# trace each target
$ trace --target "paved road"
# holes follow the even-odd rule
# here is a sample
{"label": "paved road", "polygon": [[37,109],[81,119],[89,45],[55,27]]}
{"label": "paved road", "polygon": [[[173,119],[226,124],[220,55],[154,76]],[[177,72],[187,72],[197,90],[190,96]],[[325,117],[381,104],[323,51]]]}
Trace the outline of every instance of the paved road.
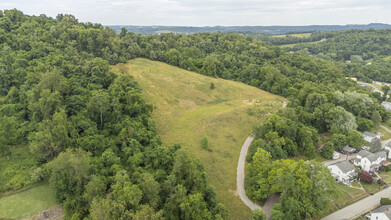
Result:
{"label": "paved road", "polygon": [[366,198],[361,200],[334,213],[322,219],[323,220],[334,220],[347,219],[351,219],[356,218],[380,206],[380,201],[381,197],[391,197],[391,187],[390,187],[386,189]]}
{"label": "paved road", "polygon": [[247,196],[245,190],[244,184],[245,176],[245,164],[247,152],[250,145],[254,138],[254,136],[250,135],[246,140],[242,146],[238,163],[237,172],[237,188],[240,198],[251,210],[258,209],[262,210],[262,207],[257,204],[253,203]]}
{"label": "paved road", "polygon": [[374,93],[375,92],[379,92],[383,97],[384,93],[383,92],[374,86],[370,84],[362,82],[357,82],[358,85],[363,86],[367,86],[373,88]]}
{"label": "paved road", "polygon": [[[249,199],[246,194],[245,189],[244,183],[245,179],[245,167],[246,157],[248,150],[249,147],[255,136],[251,135],[245,140],[245,141],[243,145],[242,146],[238,162],[237,171],[237,189],[240,199],[252,210],[258,209],[263,210],[267,215],[269,219],[271,215],[271,210],[274,204],[275,203],[279,201],[279,196],[274,194],[269,196],[265,203],[265,205],[263,209],[260,205],[256,204]],[[284,100],[281,108],[286,108],[287,104]]]}

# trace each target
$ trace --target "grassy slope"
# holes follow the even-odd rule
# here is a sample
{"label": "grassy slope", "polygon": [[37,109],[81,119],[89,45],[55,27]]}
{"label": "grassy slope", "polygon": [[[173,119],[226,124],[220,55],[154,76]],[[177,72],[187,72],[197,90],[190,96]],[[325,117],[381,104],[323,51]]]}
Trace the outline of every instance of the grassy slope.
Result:
{"label": "grassy slope", "polygon": [[[244,84],[232,81],[208,77],[181,69],[159,62],[155,62],[145,59],[130,60],[127,65],[121,64],[113,67],[113,71],[119,73],[129,73],[135,77],[143,89],[143,93],[148,103],[155,105],[153,115],[157,123],[158,132],[164,144],[168,145],[179,143],[194,156],[201,159],[208,174],[208,182],[215,187],[219,201],[225,204],[228,209],[230,219],[249,219],[250,210],[241,202],[236,192],[236,169],[241,147],[247,137],[251,133],[253,126],[258,125],[263,119],[281,108],[283,98]],[[201,140],[204,135],[208,136],[211,153],[201,147]],[[209,87],[212,82],[216,85],[212,91]]]}
{"label": "grassy slope", "polygon": [[56,203],[53,191],[46,183],[45,185],[41,185],[19,193],[5,197],[0,198],[0,219],[4,218],[9,219],[16,219],[30,216],[36,213],[51,207],[56,204]]}

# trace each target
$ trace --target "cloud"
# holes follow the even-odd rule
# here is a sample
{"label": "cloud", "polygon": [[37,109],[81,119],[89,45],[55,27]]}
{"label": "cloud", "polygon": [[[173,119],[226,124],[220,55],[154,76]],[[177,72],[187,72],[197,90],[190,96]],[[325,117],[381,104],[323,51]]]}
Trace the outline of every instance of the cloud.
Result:
{"label": "cloud", "polygon": [[391,0],[375,0],[369,1],[365,0],[200,0],[196,1],[192,0],[70,0],[66,1],[60,0],[9,0],[0,4],[0,8],[17,8],[28,14],[45,14],[54,17],[59,13],[69,13],[73,14],[82,21],[89,21],[107,24],[124,24],[147,25],[159,24],[170,25],[191,25],[195,26],[214,25],[292,25],[325,24],[368,23],[378,20],[380,22],[391,23]]}

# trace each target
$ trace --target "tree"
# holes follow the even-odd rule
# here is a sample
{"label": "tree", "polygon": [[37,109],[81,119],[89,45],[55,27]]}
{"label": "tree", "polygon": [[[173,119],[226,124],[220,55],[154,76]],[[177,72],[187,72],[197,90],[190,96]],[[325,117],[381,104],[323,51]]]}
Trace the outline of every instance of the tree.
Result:
{"label": "tree", "polygon": [[334,146],[333,145],[331,142],[327,142],[322,148],[321,150],[321,154],[324,158],[328,159],[332,159],[334,150]]}
{"label": "tree", "polygon": [[358,130],[363,131],[367,131],[371,130],[374,126],[374,124],[371,120],[364,118],[358,117],[357,120]]}
{"label": "tree", "polygon": [[370,144],[370,147],[369,151],[373,153],[380,151],[381,151],[382,147],[381,140],[379,138],[376,138],[372,139],[372,140]]}
{"label": "tree", "polygon": [[372,115],[371,119],[376,126],[379,125],[382,120],[382,119],[378,111],[374,111]]}
{"label": "tree", "polygon": [[265,213],[258,209],[256,209],[252,211],[250,218],[250,220],[266,220],[267,218]]}
{"label": "tree", "polygon": [[373,178],[371,174],[370,174],[366,171],[360,171],[358,174],[360,180],[365,182],[367,183],[371,183],[373,182]]}
{"label": "tree", "polygon": [[383,90],[384,95],[383,96],[383,100],[385,100],[387,96],[389,91],[390,91],[390,87],[385,85],[381,87],[382,92]]}
{"label": "tree", "polygon": [[58,157],[49,163],[48,162],[48,166],[51,171],[50,179],[50,183],[54,190],[57,199],[62,202],[68,199],[72,199],[76,196],[81,195],[84,191],[84,187],[86,183],[89,172],[90,164],[90,154],[82,150],[78,149],[72,150],[68,149],[68,150],[59,154]]}
{"label": "tree", "polygon": [[327,103],[327,99],[324,95],[316,93],[311,93],[313,94],[308,95],[306,101],[305,106],[307,110],[307,111],[312,112],[317,107],[323,104]]}
{"label": "tree", "polygon": [[19,135],[18,134],[19,124],[15,117],[0,116],[0,155],[7,156],[8,160],[9,158],[10,153],[11,154],[10,146],[16,143]]}
{"label": "tree", "polygon": [[109,99],[110,99],[109,95],[106,91],[102,90],[94,90],[96,91],[92,91],[92,95],[87,105],[88,108],[93,112],[97,112],[99,113],[100,125],[101,125],[100,128],[103,129],[103,126],[104,120],[103,116],[109,108],[110,107],[109,103]]}
{"label": "tree", "polygon": [[334,134],[330,137],[331,144],[332,143],[334,145],[335,149],[342,149],[348,142],[347,138],[344,134],[340,134],[336,133]]}
{"label": "tree", "polygon": [[214,83],[210,83],[210,87],[208,87],[212,90],[215,88],[215,84]]}
{"label": "tree", "polygon": [[346,133],[351,130],[356,130],[357,126],[355,118],[353,114],[347,111],[342,107],[341,106],[337,106],[329,111],[327,120],[330,131],[337,133],[340,132]]}
{"label": "tree", "polygon": [[347,139],[347,143],[351,146],[357,149],[361,148],[362,147],[364,143],[364,139],[362,134],[354,130],[352,130],[348,132]]}

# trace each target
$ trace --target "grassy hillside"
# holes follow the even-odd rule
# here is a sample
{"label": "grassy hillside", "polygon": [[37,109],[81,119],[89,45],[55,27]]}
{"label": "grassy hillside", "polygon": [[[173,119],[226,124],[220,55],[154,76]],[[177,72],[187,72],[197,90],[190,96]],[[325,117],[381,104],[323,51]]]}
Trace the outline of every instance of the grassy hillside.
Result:
{"label": "grassy hillside", "polygon": [[[179,143],[195,157],[200,158],[204,164],[207,172],[209,182],[215,187],[219,201],[225,204],[228,209],[230,219],[248,219],[250,211],[241,201],[236,192],[236,169],[241,147],[243,143],[252,130],[253,126],[258,125],[263,119],[281,108],[283,98],[241,83],[208,77],[165,64],[144,59],[130,60],[127,64],[122,64],[112,67],[113,71],[119,74],[130,74],[134,76],[142,88],[147,102],[154,105],[153,115],[157,123],[158,133],[165,145]],[[201,147],[201,141],[204,136],[208,136],[209,150]],[[209,88],[211,83],[215,85],[214,89]]]}
{"label": "grassy hillside", "polygon": [[19,193],[4,197],[0,198],[0,219],[18,219],[23,217],[27,217],[49,208],[56,204],[56,200],[55,199],[53,190],[46,183],[45,185],[41,185]]}

